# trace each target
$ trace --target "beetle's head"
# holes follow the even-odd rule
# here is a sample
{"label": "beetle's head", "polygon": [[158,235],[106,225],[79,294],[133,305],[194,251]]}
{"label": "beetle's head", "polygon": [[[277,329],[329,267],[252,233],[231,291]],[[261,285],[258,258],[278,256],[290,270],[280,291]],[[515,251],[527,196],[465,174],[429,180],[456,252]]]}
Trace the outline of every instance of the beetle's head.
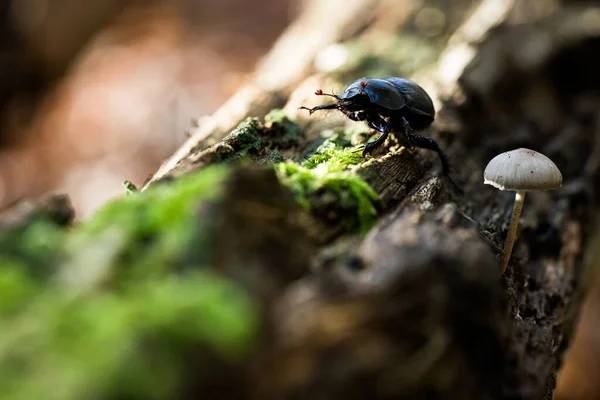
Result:
{"label": "beetle's head", "polygon": [[349,85],[339,98],[347,101],[346,107],[355,110],[359,109],[380,108],[390,110],[395,110],[404,106],[405,101],[402,95],[393,84],[384,79],[376,78],[361,78]]}
{"label": "beetle's head", "polygon": [[[350,111],[357,111],[362,110],[366,108],[370,105],[370,100],[368,94],[364,91],[360,92],[353,96],[349,97],[344,94],[340,95],[325,93],[320,89],[315,92],[316,95],[327,96],[332,97],[337,100],[336,107],[343,111],[345,110]],[[365,81],[364,86],[365,89],[367,84]]]}
{"label": "beetle's head", "polygon": [[374,105],[371,99],[373,97],[369,83],[367,80],[366,80],[356,82],[339,95],[331,93],[327,93],[320,89],[315,91],[315,95],[322,96],[328,96],[335,99],[337,103],[323,105],[312,108],[302,107],[298,109],[307,109],[311,115],[314,111],[323,110],[338,109],[346,114],[353,112],[367,110],[373,107]]}

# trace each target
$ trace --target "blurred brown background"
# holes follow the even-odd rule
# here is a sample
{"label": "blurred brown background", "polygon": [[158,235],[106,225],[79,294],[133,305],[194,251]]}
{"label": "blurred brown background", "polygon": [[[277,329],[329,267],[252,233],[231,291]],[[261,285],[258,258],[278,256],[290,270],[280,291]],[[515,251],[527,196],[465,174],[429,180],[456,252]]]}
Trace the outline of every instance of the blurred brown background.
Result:
{"label": "blurred brown background", "polygon": [[71,197],[78,218],[85,218],[108,199],[123,193],[121,182],[127,179],[139,184],[183,142],[195,118],[211,113],[232,94],[293,17],[296,3],[286,0],[152,1],[91,0],[87,2],[72,0],[14,0],[4,3],[0,15],[4,20],[1,68],[0,99],[3,112],[0,129],[0,206],[50,190],[67,191]]}
{"label": "blurred brown background", "polygon": [[[298,0],[166,0],[162,1],[110,0],[11,0],[0,5],[1,30],[0,90],[0,207],[49,191],[65,191],[71,196],[78,218],[85,218],[109,199],[123,194],[122,181],[128,179],[139,185],[184,141],[195,120],[212,112],[240,87],[245,78],[296,14],[302,2]],[[560,376],[555,398],[563,400],[600,399],[600,383],[596,378],[600,370],[600,279],[587,300],[575,342]],[[443,13],[451,12],[451,5],[446,5]]]}

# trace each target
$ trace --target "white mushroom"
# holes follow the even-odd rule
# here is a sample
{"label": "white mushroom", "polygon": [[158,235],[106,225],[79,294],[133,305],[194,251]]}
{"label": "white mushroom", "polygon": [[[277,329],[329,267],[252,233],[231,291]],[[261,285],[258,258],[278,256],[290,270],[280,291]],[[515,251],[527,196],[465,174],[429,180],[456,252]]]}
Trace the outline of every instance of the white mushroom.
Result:
{"label": "white mushroom", "polygon": [[502,273],[506,270],[512,251],[526,192],[536,190],[551,190],[562,186],[562,174],[553,162],[547,156],[529,149],[521,148],[497,155],[488,164],[484,172],[484,184],[488,184],[504,191],[516,191],[516,196],[504,249],[504,254],[501,261]]}

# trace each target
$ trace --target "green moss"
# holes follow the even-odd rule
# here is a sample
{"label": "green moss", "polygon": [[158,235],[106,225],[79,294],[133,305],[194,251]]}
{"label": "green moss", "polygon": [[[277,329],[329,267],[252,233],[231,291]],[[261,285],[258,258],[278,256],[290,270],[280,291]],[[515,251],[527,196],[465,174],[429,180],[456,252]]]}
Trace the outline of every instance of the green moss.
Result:
{"label": "green moss", "polygon": [[2,297],[0,304],[0,319],[13,315],[18,312],[22,311],[39,290],[41,286],[38,280],[33,278],[30,272],[30,268],[27,264],[18,261],[13,258],[4,255],[0,257],[0,265],[3,265],[0,269],[0,293]]}
{"label": "green moss", "polygon": [[42,219],[35,219],[28,225],[0,233],[0,257],[5,262],[0,265],[7,265],[7,269],[12,265],[21,265],[31,279],[42,282],[54,273],[57,263],[61,260],[62,252],[62,245],[64,241],[65,233],[64,228],[51,221]]}
{"label": "green moss", "polygon": [[[217,202],[222,194],[222,185],[229,171],[224,165],[214,165],[197,172],[183,176],[167,184],[152,186],[146,191],[121,198],[107,205],[90,220],[78,227],[67,237],[66,248],[72,259],[66,265],[65,275],[72,281],[76,281],[78,276],[85,281],[90,279],[109,280],[122,284],[124,279],[128,280],[162,274],[179,266],[193,239],[196,247],[199,242],[206,241],[210,231],[197,216],[203,202]],[[208,244],[204,252],[195,252],[202,258],[188,261],[202,263],[208,259],[210,246]],[[87,253],[99,254],[95,257],[87,257]],[[82,252],[82,247],[87,247],[87,252]],[[73,282],[76,287],[83,282]],[[123,266],[115,268],[115,264]]]}
{"label": "green moss", "polygon": [[[0,238],[0,326],[0,391],[5,399],[80,399],[141,398],[154,399],[175,398],[193,362],[195,369],[204,362],[235,363],[252,351],[259,318],[255,305],[240,287],[215,274],[207,268],[211,232],[206,220],[198,216],[204,205],[220,201],[228,171],[225,166],[211,166],[194,174],[120,198],[107,205],[89,220],[67,231],[52,224],[39,221],[23,229],[4,233]],[[205,365],[209,373],[212,365]]]}
{"label": "green moss", "polygon": [[262,141],[259,135],[262,129],[257,118],[247,118],[238,125],[233,131],[220,141],[207,149],[194,148],[192,152],[197,152],[198,157],[194,162],[198,168],[220,163],[242,163],[248,161],[252,161],[255,156],[260,156],[264,146]]}
{"label": "green moss", "polygon": [[222,184],[226,179],[229,172],[228,168],[222,165],[215,165],[190,174],[182,176],[172,182],[151,186],[146,191],[120,198],[106,205],[101,209],[89,220],[75,229],[74,235],[93,235],[103,231],[111,226],[115,226],[134,231],[140,235],[163,230],[169,230],[185,222],[190,218],[199,202],[205,200],[215,201],[219,199],[222,193]]}
{"label": "green moss", "polygon": [[284,111],[285,110],[279,109],[272,109],[270,112],[265,115],[264,119],[266,123],[270,123],[283,124],[290,122],[287,116]]}
{"label": "green moss", "polygon": [[303,131],[294,121],[290,119],[282,109],[273,109],[264,117],[266,132],[265,130],[266,139],[270,144],[271,146],[284,148],[288,148],[296,146],[301,143],[303,136]]}
{"label": "green moss", "polygon": [[253,151],[259,151],[262,147],[262,142],[259,136],[260,128],[260,122],[255,118],[248,118],[239,124],[237,128],[233,131],[225,138],[225,142],[233,147],[235,151],[239,153],[239,156],[244,156]]}
{"label": "green moss", "polygon": [[257,164],[264,165],[271,165],[277,163],[282,162],[285,160],[281,153],[276,150],[272,150],[274,151],[268,152],[265,156],[261,157],[260,157],[255,160]]}
{"label": "green moss", "polygon": [[311,169],[317,168],[321,164],[327,164],[327,171],[340,171],[348,167],[358,164],[363,161],[361,150],[352,148],[340,148],[335,142],[327,141],[321,145],[315,154],[303,162],[302,161],[302,166]]}
{"label": "green moss", "polygon": [[198,272],[191,274],[141,282],[122,295],[106,292],[74,299],[57,290],[47,290],[32,302],[26,313],[3,321],[3,326],[11,328],[0,331],[0,386],[4,399],[33,399],[38,398],[62,400],[89,398],[142,398],[155,399],[174,398],[188,368],[186,363],[191,353],[201,354],[202,349],[216,349],[226,363],[234,362],[247,355],[258,325],[255,311],[250,301],[238,288],[210,273]]}
{"label": "green moss", "polygon": [[368,184],[351,171],[351,167],[362,162],[363,158],[361,152],[354,148],[341,147],[335,143],[339,138],[335,137],[330,140],[325,141],[319,148],[316,153],[302,163],[286,162],[277,164],[276,169],[280,180],[294,192],[300,205],[307,209],[313,209],[318,206],[319,198],[327,193],[333,195],[337,200],[337,206],[347,218],[344,224],[350,229],[357,228],[362,232],[366,232],[373,224],[377,216],[377,210],[375,205],[378,200],[378,195]]}

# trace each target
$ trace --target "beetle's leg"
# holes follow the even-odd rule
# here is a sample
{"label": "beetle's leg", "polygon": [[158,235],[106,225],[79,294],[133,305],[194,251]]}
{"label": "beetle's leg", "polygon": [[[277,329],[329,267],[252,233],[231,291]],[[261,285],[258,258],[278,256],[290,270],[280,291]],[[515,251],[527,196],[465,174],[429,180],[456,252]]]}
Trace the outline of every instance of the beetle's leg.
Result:
{"label": "beetle's leg", "polygon": [[427,149],[432,150],[436,152],[440,158],[442,165],[442,171],[443,175],[448,175],[450,169],[449,162],[447,157],[439,147],[437,143],[433,139],[423,136],[416,134],[413,129],[408,122],[405,117],[402,117],[403,125],[404,130],[408,140],[410,143],[418,147]]}
{"label": "beetle's leg", "polygon": [[378,124],[368,120],[368,126],[382,133],[378,138],[371,142],[366,143],[363,152],[363,156],[369,153],[384,143],[390,131],[387,123],[382,121]]}
{"label": "beetle's leg", "polygon": [[329,104],[325,105],[317,106],[313,108],[308,108],[303,106],[298,108],[299,109],[304,109],[309,111],[309,114],[311,114],[319,110],[324,110],[337,109],[337,104],[333,103],[335,104]]}

